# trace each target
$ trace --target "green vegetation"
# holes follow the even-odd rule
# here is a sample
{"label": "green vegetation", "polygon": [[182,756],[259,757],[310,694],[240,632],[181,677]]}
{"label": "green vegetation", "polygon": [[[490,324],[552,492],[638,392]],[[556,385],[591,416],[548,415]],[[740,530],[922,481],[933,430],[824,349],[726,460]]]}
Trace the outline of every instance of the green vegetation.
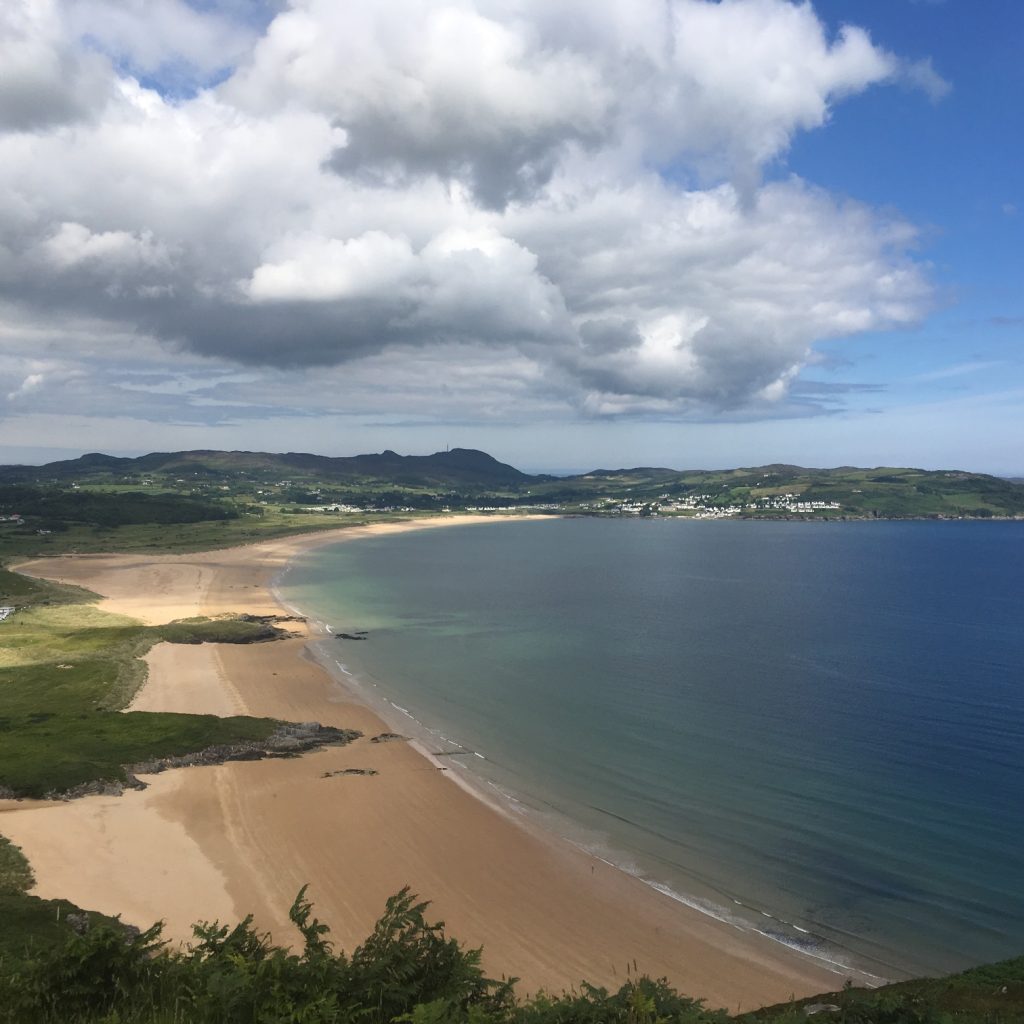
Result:
{"label": "green vegetation", "polygon": [[824,1021],[833,1020],[840,1024],[930,1024],[989,1022],[999,1024],[1024,1021],[1024,956],[975,968],[947,977],[918,979],[887,985],[877,989],[847,988],[837,992],[818,995],[794,1003],[762,1008],[739,1018],[742,1024],[807,1024],[806,1008],[815,1004],[824,1004],[838,1007],[838,1011],[821,1013],[818,1019]]}
{"label": "green vegetation", "polygon": [[[397,517],[393,515],[356,514],[345,516],[327,516],[316,513],[289,512],[282,506],[260,508],[260,513],[241,511],[237,517],[182,524],[138,523],[115,527],[104,527],[78,523],[66,523],[63,529],[40,533],[45,528],[41,520],[28,517],[22,522],[0,522],[0,560],[50,556],[71,553],[123,552],[127,553],[190,552],[242,545],[294,534],[361,525]],[[7,515],[6,511],[0,508],[0,515]]]}
{"label": "green vegetation", "polygon": [[9,794],[36,798],[63,793],[94,781],[125,782],[124,766],[153,759],[196,753],[217,745],[267,740],[277,724],[269,720],[160,713],[133,712],[123,715],[107,713],[73,715],[65,713],[37,713],[26,717],[5,719],[0,735],[4,751],[0,757],[0,784]]}
{"label": "green vegetation", "polygon": [[328,928],[315,918],[302,890],[289,915],[304,940],[300,952],[288,952],[255,931],[250,918],[233,927],[213,922],[196,925],[194,943],[185,951],[169,950],[161,943],[159,925],[140,934],[128,933],[115,922],[95,921],[89,929],[65,927],[59,939],[40,935],[0,959],[0,1022],[51,1024],[282,1024],[401,1023],[414,1024],[731,1024],[796,1024],[807,1021],[806,1006],[824,1003],[820,1018],[843,1024],[1013,1024],[1024,1020],[1024,958],[972,970],[950,978],[903,983],[872,990],[852,989],[765,1009],[736,1018],[675,992],[666,981],[632,976],[615,993],[583,983],[578,991],[516,1000],[514,982],[489,979],[482,971],[479,950],[468,950],[446,935],[443,924],[427,921],[427,907],[406,889],[391,898],[370,937],[350,954],[332,950]]}
{"label": "green vegetation", "polygon": [[0,506],[23,517],[37,520],[45,527],[62,530],[70,524],[83,524],[100,527],[114,527],[143,523],[176,524],[237,518],[239,512],[224,504],[171,493],[150,494],[130,491],[111,493],[98,490],[62,489],[14,484],[0,486]]}
{"label": "green vegetation", "polygon": [[784,464],[719,471],[681,471],[659,468],[604,470],[568,477],[525,474],[478,451],[458,449],[430,456],[404,457],[391,452],[340,459],[312,455],[206,451],[148,455],[134,460],[95,455],[42,467],[0,467],[0,558],[77,551],[189,551],[239,544],[304,531],[321,530],[417,515],[464,511],[523,511],[610,516],[733,516],[745,518],[961,518],[1024,517],[1024,484],[981,474],[901,468],[808,469]]}
{"label": "green vegetation", "polygon": [[277,725],[272,720],[135,712],[119,714],[144,679],[145,665],[139,658],[155,643],[258,642],[274,638],[282,632],[268,623],[230,618],[194,619],[153,627],[97,609],[89,592],[30,579],[0,569],[0,589],[18,602],[18,610],[1,624],[3,644],[0,648],[0,793],[36,797],[97,781],[125,781],[124,765],[151,758],[193,753],[217,744],[264,740]]}
{"label": "green vegetation", "polygon": [[150,627],[146,634],[153,642],[162,641],[177,644],[225,643],[234,644],[246,644],[276,640],[286,634],[285,630],[265,622],[245,617],[221,616],[216,618],[196,617],[179,620],[163,625]]}
{"label": "green vegetation", "polygon": [[27,891],[33,883],[33,876],[28,863],[19,849],[4,837],[0,836],[0,892],[20,892]]}
{"label": "green vegetation", "polygon": [[[702,509],[726,510],[745,518],[936,518],[1024,516],[1024,487],[993,476],[952,471],[878,468],[807,469],[793,466],[775,465],[748,469],[678,472],[667,470],[600,471],[560,482],[559,501],[575,504],[578,511],[594,514],[630,514],[691,515]],[[590,498],[582,494],[584,486],[590,491]]]}
{"label": "green vegetation", "polygon": [[171,1022],[248,1024],[342,1022],[437,1024],[454,1021],[536,1024],[552,1021],[693,1022],[728,1020],[724,1014],[704,1010],[699,1002],[679,997],[664,984],[641,980],[629,983],[615,996],[594,988],[557,999],[541,998],[517,1007],[511,983],[490,980],[481,971],[479,950],[466,950],[445,934],[443,925],[426,921],[426,907],[406,890],[392,897],[369,938],[349,955],[332,952],[326,927],[315,919],[302,891],[290,914],[304,941],[302,952],[292,955],[256,933],[249,919],[232,928],[214,923],[196,926],[193,948],[183,954],[160,949],[158,926],[131,939],[115,926],[96,926],[82,935],[69,934],[61,944],[0,964],[0,1021],[75,1024],[90,1022]]}
{"label": "green vegetation", "polygon": [[[68,914],[80,915],[80,919],[96,925],[114,925],[113,920],[98,914],[81,912],[77,907],[65,900],[43,900],[26,893],[34,881],[28,863],[18,848],[0,835],[0,976],[12,964],[40,951],[56,949],[68,936]],[[0,981],[0,992],[4,985]]]}

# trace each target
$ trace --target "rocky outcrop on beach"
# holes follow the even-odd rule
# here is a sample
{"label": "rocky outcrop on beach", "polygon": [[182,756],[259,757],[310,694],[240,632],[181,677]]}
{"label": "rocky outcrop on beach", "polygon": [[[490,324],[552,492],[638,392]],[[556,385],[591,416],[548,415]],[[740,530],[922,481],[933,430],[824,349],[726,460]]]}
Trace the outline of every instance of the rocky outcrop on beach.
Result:
{"label": "rocky outcrop on beach", "polygon": [[149,760],[125,767],[129,773],[156,774],[171,768],[221,764],[231,761],[252,761],[270,758],[291,757],[327,746],[342,746],[362,736],[358,731],[325,726],[315,722],[282,724],[265,741],[249,741],[233,744],[220,744],[195,753]]}
{"label": "rocky outcrop on beach", "polygon": [[304,623],[308,620],[303,616],[273,614],[259,615],[244,613],[237,616],[240,621],[259,623],[267,625],[278,625],[291,622]]}
{"label": "rocky outcrop on beach", "polygon": [[136,775],[158,774],[173,768],[216,765],[234,761],[255,761],[264,759],[293,757],[330,746],[343,746],[362,736],[359,731],[325,726],[315,722],[282,723],[264,740],[215,745],[194,753],[154,758],[124,766],[125,776],[120,780],[98,780],[85,783],[63,792],[48,792],[44,799],[70,800],[92,795],[121,796],[126,789],[143,789],[147,786]]}
{"label": "rocky outcrop on beach", "polygon": [[80,784],[64,791],[49,791],[45,793],[43,799],[68,801],[88,796],[120,796],[128,789],[142,790],[147,787],[131,773],[126,771],[125,778],[121,780],[95,780]]}

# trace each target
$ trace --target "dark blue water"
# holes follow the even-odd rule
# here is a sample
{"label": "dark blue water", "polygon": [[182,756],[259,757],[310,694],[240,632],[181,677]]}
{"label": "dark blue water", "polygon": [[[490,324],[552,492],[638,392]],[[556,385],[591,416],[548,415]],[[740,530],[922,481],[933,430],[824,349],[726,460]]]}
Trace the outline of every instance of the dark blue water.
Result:
{"label": "dark blue water", "polygon": [[438,749],[459,749],[440,735],[487,756],[461,761],[551,817],[550,821],[647,878],[787,941],[884,975],[952,969],[1024,953],[1024,523],[772,523],[609,520],[554,520],[461,527],[362,540],[308,555],[286,578],[285,597],[340,629],[369,629],[367,641],[334,641],[336,656],[361,679],[435,731]]}

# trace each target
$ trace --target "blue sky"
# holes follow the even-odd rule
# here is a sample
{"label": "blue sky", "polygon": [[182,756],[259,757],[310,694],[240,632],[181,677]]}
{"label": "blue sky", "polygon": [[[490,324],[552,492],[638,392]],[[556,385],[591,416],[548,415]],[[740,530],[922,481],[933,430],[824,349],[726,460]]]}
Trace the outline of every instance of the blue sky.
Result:
{"label": "blue sky", "polygon": [[599,465],[908,464],[1024,475],[1024,238],[1023,5],[1009,0],[815,0],[631,0],[442,4],[389,0],[367,7],[323,1],[15,0],[0,13],[0,190],[0,461],[41,461],[96,449],[122,454],[195,447],[350,452],[478,447],[531,470],[576,471]]}
{"label": "blue sky", "polygon": [[[1024,38],[1024,5],[1007,0],[982,3],[866,0],[855,5],[857,18],[884,45],[908,57],[929,57],[953,89],[934,105],[921,104],[919,96],[894,90],[868,92],[844,104],[826,130],[799,136],[788,155],[785,168],[835,190],[874,204],[894,206],[924,230],[922,252],[932,265],[937,309],[913,330],[867,335],[841,346],[845,359],[832,376],[843,381],[884,385],[886,391],[861,395],[858,405],[887,409],[1016,391],[1024,386],[1024,84],[1019,42]],[[975,438],[980,457],[988,444],[1001,445],[979,411],[957,425]],[[822,0],[815,7],[834,27],[847,18],[854,4]],[[1006,470],[1024,464],[1008,446]],[[938,431],[951,413],[938,409],[934,424]],[[992,429],[995,434],[1014,422],[1010,416]]]}

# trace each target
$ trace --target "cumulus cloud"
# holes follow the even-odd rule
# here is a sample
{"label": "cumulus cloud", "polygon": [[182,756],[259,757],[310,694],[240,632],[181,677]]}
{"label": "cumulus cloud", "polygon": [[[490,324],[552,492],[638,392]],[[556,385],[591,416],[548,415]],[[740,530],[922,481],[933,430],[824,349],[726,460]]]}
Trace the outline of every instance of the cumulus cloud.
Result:
{"label": "cumulus cloud", "polygon": [[530,196],[546,184],[565,151],[625,147],[633,157],[667,166],[682,157],[699,158],[718,171],[727,166],[748,173],[784,150],[795,130],[819,127],[827,118],[830,101],[899,74],[900,61],[873,44],[863,30],[847,26],[831,40],[810,6],[775,0],[684,1],[595,4],[574,0],[555,5],[539,0],[479,0],[475,4],[404,0],[353,7],[326,0],[297,0],[277,19],[227,86],[224,92],[243,108],[261,111],[297,103],[323,112],[347,131],[331,163],[339,174],[393,182],[423,172],[467,182],[481,202],[493,206]]}
{"label": "cumulus cloud", "polygon": [[165,83],[179,88],[207,82],[232,66],[252,47],[255,37],[254,27],[208,5],[199,10],[182,0],[65,0],[62,13],[69,31],[135,74],[161,76]]}
{"label": "cumulus cloud", "polygon": [[[473,380],[484,382],[476,413],[500,407],[497,382],[516,403],[560,404],[593,415],[780,408],[820,340],[913,322],[930,302],[925,269],[914,258],[915,232],[897,217],[834,197],[795,178],[762,183],[762,169],[783,156],[795,133],[825,126],[837,101],[873,85],[907,80],[908,65],[852,26],[831,37],[811,6],[782,0],[638,0],[600,4],[530,0],[391,0],[367,6],[292,0],[263,29],[220,9],[163,0],[151,9],[177,27],[151,46],[136,3],[16,1],[5,13],[59,96],[82,98],[80,106],[10,104],[0,144],[0,294],[27,324],[37,315],[92,326],[87,347],[99,353],[112,343],[148,353],[154,340],[191,358],[285,369],[343,366],[349,401],[403,402],[412,364],[418,381],[458,382],[459,404],[469,414]],[[160,88],[161,68],[187,66],[193,76],[213,75],[223,54],[237,65],[222,83],[181,96],[174,71]],[[916,84],[934,95],[939,77],[929,65]]]}
{"label": "cumulus cloud", "polygon": [[57,0],[14,0],[0,7],[0,130],[25,131],[74,121],[86,116],[102,104],[112,81],[105,60],[79,46],[64,20]]}
{"label": "cumulus cloud", "polygon": [[8,393],[7,397],[9,401],[13,401],[38,389],[42,386],[45,380],[45,376],[40,373],[35,373],[27,375],[19,386],[13,391]]}
{"label": "cumulus cloud", "polygon": [[952,84],[937,72],[930,57],[922,60],[901,62],[899,66],[900,70],[900,76],[906,84],[925,93],[933,102],[937,102],[947,96],[952,91]]}

